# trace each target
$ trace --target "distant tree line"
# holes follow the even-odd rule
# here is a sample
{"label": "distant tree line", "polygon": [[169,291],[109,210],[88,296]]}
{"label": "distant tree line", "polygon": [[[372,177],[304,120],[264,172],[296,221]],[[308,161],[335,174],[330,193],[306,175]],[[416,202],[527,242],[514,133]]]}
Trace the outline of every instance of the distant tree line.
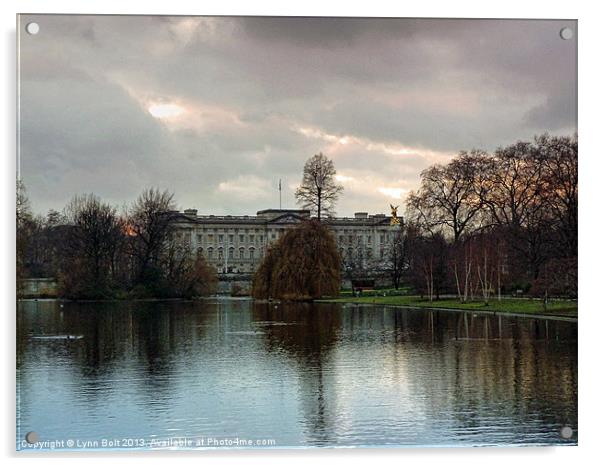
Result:
{"label": "distant tree line", "polygon": [[388,252],[388,264],[393,282],[398,286],[402,280],[410,283],[416,291],[432,300],[444,293],[452,293],[462,300],[481,299],[486,302],[493,297],[509,293],[529,293],[536,296],[577,296],[578,137],[555,137],[544,134],[529,142],[521,142],[497,149],[492,155],[480,150],[462,152],[446,165],[436,164],[422,172],[420,188],[408,196],[406,208],[406,222],[396,233]]}
{"label": "distant tree line", "polygon": [[[420,188],[407,196],[405,223],[392,227],[388,249],[370,260],[389,276],[394,286],[410,285],[414,291],[432,300],[444,294],[454,294],[462,301],[479,299],[485,301],[510,293],[528,293],[535,296],[577,296],[578,137],[555,137],[544,134],[529,142],[520,142],[498,149],[491,154],[478,150],[460,153],[446,165],[436,164],[422,172]],[[23,186],[19,184],[17,192],[17,277],[58,277],[62,296],[71,298],[146,297],[191,297],[213,292],[216,282],[215,270],[175,232],[173,194],[152,189],[144,191],[135,202],[121,214],[94,195],[76,196],[62,212],[50,211],[46,218],[32,215]],[[321,153],[309,159],[305,165],[301,184],[296,193],[296,199],[316,217],[287,232],[266,254],[254,278],[253,293],[255,297],[305,300],[338,293],[343,272],[348,279],[365,275],[363,254],[350,258],[342,257],[328,227],[320,222],[323,216],[333,216],[336,202],[343,189],[336,181],[334,163]]]}
{"label": "distant tree line", "polygon": [[125,297],[142,298],[187,298],[213,293],[217,281],[215,271],[175,230],[173,211],[175,207],[171,193],[154,189],[145,190],[132,205],[119,215],[115,208],[93,195],[75,196],[62,212],[50,211],[46,217],[32,215],[23,184],[18,184],[17,195],[17,279],[32,277],[57,277],[60,296],[75,299],[104,299]]}

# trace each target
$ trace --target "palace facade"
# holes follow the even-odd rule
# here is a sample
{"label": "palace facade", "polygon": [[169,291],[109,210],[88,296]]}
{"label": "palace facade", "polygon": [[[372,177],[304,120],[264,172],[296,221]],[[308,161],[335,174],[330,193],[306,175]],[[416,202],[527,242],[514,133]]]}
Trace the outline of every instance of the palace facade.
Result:
{"label": "palace facade", "polygon": [[[209,263],[215,266],[219,275],[244,274],[252,274],[261,261],[270,243],[276,240],[288,229],[310,217],[310,211],[294,209],[270,209],[258,211],[254,216],[235,216],[199,215],[196,209],[189,209],[182,212],[173,212],[177,228],[177,236],[188,244],[192,249],[206,258]],[[327,218],[322,221],[334,231],[343,262],[342,268],[357,267],[374,271],[382,268],[388,257],[388,249],[393,238],[394,228],[390,224],[392,219],[384,214],[370,215],[364,212],[358,212],[352,217]]]}

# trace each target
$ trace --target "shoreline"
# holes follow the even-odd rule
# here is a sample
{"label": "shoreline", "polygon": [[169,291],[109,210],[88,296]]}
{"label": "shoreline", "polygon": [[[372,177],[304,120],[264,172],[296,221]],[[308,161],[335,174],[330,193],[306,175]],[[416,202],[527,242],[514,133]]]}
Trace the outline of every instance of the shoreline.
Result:
{"label": "shoreline", "polygon": [[[461,303],[455,300],[447,300],[428,302],[417,298],[413,301],[411,296],[400,296],[378,297],[356,297],[323,299],[315,301],[323,303],[337,303],[356,306],[377,306],[410,309],[442,310],[456,312],[467,312],[476,314],[495,315],[504,315],[518,317],[527,317],[574,322],[578,322],[578,307],[559,307],[557,302],[555,310],[551,302],[552,309],[545,310],[533,309],[533,301],[511,300],[502,301],[502,305],[495,301],[490,301],[489,306],[485,306],[483,302],[478,302]],[[528,308],[524,310],[520,309],[523,305]],[[504,305],[511,308],[503,309]]]}
{"label": "shoreline", "polygon": [[192,302],[202,300],[200,299],[176,298],[138,298],[116,299],[118,298],[110,299],[91,299],[75,300],[64,298],[53,297],[51,298],[46,297],[44,298],[17,298],[17,302],[30,302],[32,301],[37,302],[52,301],[70,303],[103,303],[124,302],[122,303],[131,302]]}
{"label": "shoreline", "polygon": [[[372,307],[395,308],[415,310],[441,311],[450,312],[466,312],[476,314],[496,316],[521,317],[562,321],[577,323],[579,317],[565,314],[549,314],[541,312],[524,312],[495,309],[481,309],[422,305],[418,304],[404,304],[373,302],[358,302],[357,299],[334,298],[332,299],[322,299],[314,300],[313,303],[320,304],[340,304],[344,307],[352,306],[355,307]],[[271,303],[266,300],[257,300],[250,297],[237,297],[222,295],[211,296],[191,299],[179,298],[150,298],[128,299],[82,300],[73,300],[58,298],[19,298],[16,302],[44,302],[53,301],[65,303],[134,303],[155,302],[159,303],[163,302],[167,303],[172,302],[191,303],[217,299],[221,299],[241,301],[249,301],[265,303]],[[270,302],[280,304],[280,301],[272,301]]]}
{"label": "shoreline", "polygon": [[64,303],[117,303],[140,302],[184,302],[189,303],[194,302],[198,302],[215,299],[229,299],[241,301],[244,300],[254,300],[252,297],[248,296],[213,295],[194,298],[130,298],[120,299],[116,298],[110,299],[89,299],[75,300],[66,298],[50,297],[43,297],[37,298],[33,297],[17,298],[16,302],[45,302],[54,301]]}
{"label": "shoreline", "polygon": [[415,310],[440,311],[451,312],[466,312],[476,314],[483,314],[495,316],[522,317],[571,322],[577,323],[579,318],[565,315],[540,314],[534,313],[523,313],[497,310],[473,309],[463,309],[455,308],[403,305],[372,303],[357,303],[349,301],[317,300],[316,303],[332,304],[337,303],[363,307],[368,307],[381,306],[385,308],[397,308]]}

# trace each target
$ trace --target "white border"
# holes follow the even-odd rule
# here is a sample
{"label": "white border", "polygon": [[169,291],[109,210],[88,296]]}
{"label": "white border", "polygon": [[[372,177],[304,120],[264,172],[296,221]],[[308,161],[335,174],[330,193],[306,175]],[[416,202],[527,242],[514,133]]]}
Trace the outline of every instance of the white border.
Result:
{"label": "white border", "polygon": [[[0,127],[4,142],[1,195],[3,226],[0,230],[1,259],[0,283],[4,305],[2,309],[2,366],[5,372],[1,386],[4,408],[0,434],[3,456],[11,463],[19,456],[27,462],[42,457],[51,464],[61,464],[72,461],[102,464],[114,458],[128,458],[136,462],[161,464],[167,461],[207,462],[263,464],[294,464],[344,462],[362,464],[368,461],[398,465],[404,463],[459,465],[505,465],[526,462],[545,462],[546,466],[588,463],[595,457],[600,430],[600,402],[601,384],[599,355],[602,305],[595,295],[602,287],[600,268],[600,181],[602,152],[599,135],[602,131],[599,115],[600,111],[600,11],[593,1],[549,1],[499,0],[495,3],[482,1],[390,2],[375,0],[353,4],[348,1],[305,0],[301,2],[267,1],[213,1],[149,0],[137,2],[120,0],[4,0],[0,3],[3,41],[1,74],[4,101]],[[579,20],[579,74],[580,210],[580,269],[579,390],[579,447],[551,448],[467,449],[341,450],[170,452],[78,454],[14,454],[15,385],[14,300],[14,183],[16,167],[15,147],[15,96],[16,90],[15,67],[15,17],[17,13],[55,13],[253,15],[352,16],[558,18]]]}

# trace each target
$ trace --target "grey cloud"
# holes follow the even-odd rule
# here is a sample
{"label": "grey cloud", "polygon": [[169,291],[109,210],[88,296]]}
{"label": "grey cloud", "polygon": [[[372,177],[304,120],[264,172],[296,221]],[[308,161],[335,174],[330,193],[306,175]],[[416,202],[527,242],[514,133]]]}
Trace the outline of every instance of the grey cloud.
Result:
{"label": "grey cloud", "polygon": [[467,25],[465,21],[406,18],[368,18],[346,17],[290,17],[286,18],[272,17],[243,17],[238,20],[244,31],[249,37],[270,43],[277,42],[285,42],[303,47],[308,46],[314,47],[353,46],[362,41],[369,42],[372,46],[396,39],[408,39],[426,33],[435,36],[442,36],[464,29]]}
{"label": "grey cloud", "polygon": [[576,130],[577,126],[577,109],[575,105],[577,98],[577,88],[569,88],[565,89],[560,89],[556,92],[550,94],[546,99],[544,103],[531,109],[526,113],[524,122],[530,127],[541,131],[557,131],[555,130],[567,131]]}
{"label": "grey cloud", "polygon": [[[332,141],[302,135],[294,128],[309,127],[337,137],[350,136],[377,143],[416,148],[417,154],[397,156],[355,145],[339,148],[331,154],[340,172],[362,173],[390,186],[416,186],[420,171],[433,162],[419,151],[455,152],[474,147],[489,149],[543,132],[571,133],[576,130],[576,41],[562,41],[557,34],[561,26],[577,27],[572,21],[537,21],[314,18],[208,18],[51,15],[24,17],[42,24],[39,36],[21,36],[21,86],[22,170],[36,211],[59,208],[75,193],[91,190],[115,203],[130,202],[145,186],[156,185],[174,190],[181,206],[222,213],[246,213],[275,205],[277,178],[287,180],[286,196],[294,205],[288,183],[298,181],[304,161],[312,154],[330,149]],[[198,111],[198,124],[180,127],[150,117],[143,100],[179,101]],[[377,211],[385,200],[375,188],[366,191],[347,190],[338,210],[344,215],[355,210]],[[246,177],[266,192],[251,199],[219,191],[220,182],[232,187]]]}

